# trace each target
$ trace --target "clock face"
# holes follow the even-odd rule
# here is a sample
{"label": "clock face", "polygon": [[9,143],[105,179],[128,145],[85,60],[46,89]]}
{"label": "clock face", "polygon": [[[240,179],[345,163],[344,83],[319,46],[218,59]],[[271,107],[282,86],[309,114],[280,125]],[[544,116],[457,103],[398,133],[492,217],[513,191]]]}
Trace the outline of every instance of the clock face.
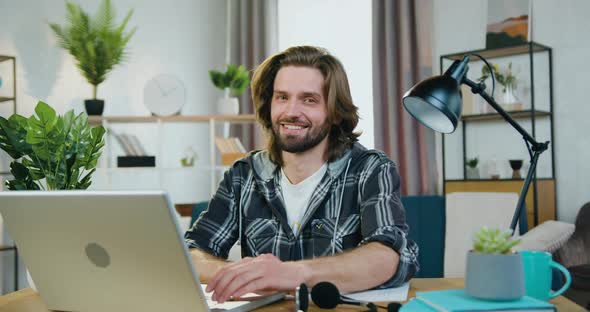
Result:
{"label": "clock face", "polygon": [[180,113],[180,111],[186,100],[186,91],[182,81],[173,75],[166,74],[162,74],[156,76],[148,81],[145,85],[144,90],[144,103],[148,110],[155,115],[162,116],[168,116]]}

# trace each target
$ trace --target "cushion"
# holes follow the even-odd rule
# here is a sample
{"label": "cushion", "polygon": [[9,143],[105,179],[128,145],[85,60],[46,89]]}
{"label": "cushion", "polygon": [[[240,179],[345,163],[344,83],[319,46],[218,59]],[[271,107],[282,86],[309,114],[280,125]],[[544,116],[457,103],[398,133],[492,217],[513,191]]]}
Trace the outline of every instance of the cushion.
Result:
{"label": "cushion", "polygon": [[544,222],[531,230],[524,235],[520,237],[521,241],[518,245],[513,248],[515,250],[522,250],[545,251],[552,253],[554,252],[567,242],[575,230],[575,225],[569,223],[558,221],[550,220]]}

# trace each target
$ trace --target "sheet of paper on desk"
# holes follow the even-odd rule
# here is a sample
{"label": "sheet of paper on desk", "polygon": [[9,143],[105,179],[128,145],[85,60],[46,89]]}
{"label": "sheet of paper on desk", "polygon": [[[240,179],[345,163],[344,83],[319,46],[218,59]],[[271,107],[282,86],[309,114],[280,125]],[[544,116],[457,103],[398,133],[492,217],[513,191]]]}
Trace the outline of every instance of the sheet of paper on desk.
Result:
{"label": "sheet of paper on desk", "polygon": [[398,301],[403,301],[407,300],[408,293],[409,289],[409,282],[408,282],[399,287],[384,289],[373,290],[353,293],[347,294],[345,296],[355,300],[373,302]]}

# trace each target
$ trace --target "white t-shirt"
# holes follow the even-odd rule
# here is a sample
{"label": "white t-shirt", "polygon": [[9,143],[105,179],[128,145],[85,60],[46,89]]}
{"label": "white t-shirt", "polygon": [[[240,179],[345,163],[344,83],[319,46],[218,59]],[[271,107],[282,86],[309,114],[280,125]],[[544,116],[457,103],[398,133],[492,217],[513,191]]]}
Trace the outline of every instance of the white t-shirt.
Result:
{"label": "white t-shirt", "polygon": [[313,192],[320,182],[327,170],[327,165],[325,162],[315,173],[299,183],[294,185],[289,181],[284,172],[281,168],[281,187],[288,220],[289,224],[292,229],[296,237],[299,233],[301,222],[307,209],[309,201]]}

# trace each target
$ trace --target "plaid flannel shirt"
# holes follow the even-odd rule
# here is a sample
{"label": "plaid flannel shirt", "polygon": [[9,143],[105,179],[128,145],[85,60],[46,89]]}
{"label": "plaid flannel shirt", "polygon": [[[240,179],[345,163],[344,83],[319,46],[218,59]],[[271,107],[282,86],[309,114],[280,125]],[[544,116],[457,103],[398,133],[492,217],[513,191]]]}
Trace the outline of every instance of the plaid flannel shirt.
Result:
{"label": "plaid flannel shirt", "polygon": [[[418,270],[418,246],[412,241],[407,239],[408,227],[405,221],[405,211],[400,200],[400,178],[393,161],[380,151],[366,149],[356,142],[353,147],[338,160],[328,163],[328,170],[312,195],[301,224],[301,230],[298,236],[294,235],[288,223],[280,183],[280,171],[277,165],[271,162],[266,151],[257,151],[238,161],[226,173],[207,209],[184,235],[189,248],[198,248],[220,258],[227,258],[229,250],[238,239],[240,227],[238,218],[242,217],[241,255],[253,257],[266,253],[271,253],[284,261],[307,259],[331,255],[334,233],[336,227],[335,252],[339,253],[370,242],[379,242],[395,250],[401,256],[395,275],[380,287],[397,286],[410,279]],[[350,159],[350,166],[345,178],[345,171]]]}

